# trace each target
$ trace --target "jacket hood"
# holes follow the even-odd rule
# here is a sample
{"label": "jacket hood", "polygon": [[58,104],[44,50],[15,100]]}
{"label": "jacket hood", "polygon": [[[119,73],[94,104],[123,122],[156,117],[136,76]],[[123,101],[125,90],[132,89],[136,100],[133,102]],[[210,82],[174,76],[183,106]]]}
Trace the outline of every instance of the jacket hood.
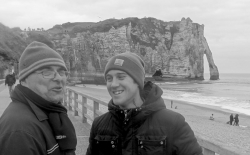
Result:
{"label": "jacket hood", "polygon": [[[128,116],[136,116],[140,121],[141,119],[142,118],[146,118],[147,115],[149,115],[154,112],[164,109],[166,109],[166,105],[165,105],[164,101],[161,96],[162,96],[163,92],[161,88],[155,84],[150,81],[149,81],[145,83],[142,95],[141,95],[144,100],[145,100],[141,107],[134,108],[132,109],[128,109]],[[111,99],[108,105],[108,108],[111,113],[115,115],[117,115],[117,111],[119,113],[122,113],[123,109],[116,105],[115,106],[112,99]]]}
{"label": "jacket hood", "polygon": [[[159,106],[163,108],[165,108],[166,107],[162,98],[161,97],[163,93],[162,89],[157,85],[153,83],[150,81],[148,82],[146,82],[144,86],[144,90],[143,91],[142,96],[145,100],[143,104],[144,106],[148,106],[152,108],[151,106],[156,107],[154,106]],[[162,104],[163,102],[163,106]]]}

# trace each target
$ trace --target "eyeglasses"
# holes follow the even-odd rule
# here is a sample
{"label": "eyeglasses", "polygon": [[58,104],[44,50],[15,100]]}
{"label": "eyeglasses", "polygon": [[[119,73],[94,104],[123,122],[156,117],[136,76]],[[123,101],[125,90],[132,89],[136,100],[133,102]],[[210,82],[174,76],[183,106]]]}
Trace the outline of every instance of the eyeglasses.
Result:
{"label": "eyeglasses", "polygon": [[42,76],[46,79],[54,79],[56,77],[56,73],[58,73],[61,77],[66,78],[67,77],[69,73],[67,71],[63,70],[57,71],[57,72],[49,70],[45,70],[40,72],[35,72],[38,74],[42,74]]}

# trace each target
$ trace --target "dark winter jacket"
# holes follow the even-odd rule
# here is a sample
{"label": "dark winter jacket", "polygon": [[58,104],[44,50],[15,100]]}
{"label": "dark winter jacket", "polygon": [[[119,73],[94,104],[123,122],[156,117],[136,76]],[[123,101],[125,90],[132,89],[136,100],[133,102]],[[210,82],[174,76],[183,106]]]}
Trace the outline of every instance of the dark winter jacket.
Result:
{"label": "dark winter jacket", "polygon": [[10,86],[14,85],[16,81],[15,74],[10,75],[12,74],[8,74],[5,79],[5,85],[8,84],[6,85]]}
{"label": "dark winter jacket", "polygon": [[0,119],[0,155],[48,155],[46,154],[55,155],[67,155],[67,153],[60,151],[58,143],[55,138],[53,131],[49,123],[47,114],[29,100],[25,104],[19,101],[12,101],[6,109],[2,115]]}
{"label": "dark winter jacket", "polygon": [[185,121],[183,116],[166,108],[164,101],[161,97],[162,91],[158,86],[150,82],[145,85],[144,89],[146,96],[144,104],[140,107],[126,111],[121,109],[113,104],[112,100],[108,104],[109,112],[95,119],[92,125],[89,141],[89,146],[87,151],[87,155],[159,155],[201,155],[202,151],[190,127]]}

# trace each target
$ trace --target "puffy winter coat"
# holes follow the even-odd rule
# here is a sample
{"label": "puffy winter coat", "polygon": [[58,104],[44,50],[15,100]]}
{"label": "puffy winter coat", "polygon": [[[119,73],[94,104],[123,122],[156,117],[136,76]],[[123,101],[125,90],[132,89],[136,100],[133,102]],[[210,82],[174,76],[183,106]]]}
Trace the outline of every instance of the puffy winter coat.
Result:
{"label": "puffy winter coat", "polygon": [[108,103],[109,112],[95,119],[92,125],[89,141],[89,146],[87,151],[87,155],[202,155],[202,150],[197,141],[191,128],[185,121],[184,117],[180,114],[167,109],[161,96],[163,91],[156,85],[148,81],[144,87],[144,91],[146,92],[146,96],[145,101],[141,107],[128,110],[123,110],[113,104],[112,100]]}

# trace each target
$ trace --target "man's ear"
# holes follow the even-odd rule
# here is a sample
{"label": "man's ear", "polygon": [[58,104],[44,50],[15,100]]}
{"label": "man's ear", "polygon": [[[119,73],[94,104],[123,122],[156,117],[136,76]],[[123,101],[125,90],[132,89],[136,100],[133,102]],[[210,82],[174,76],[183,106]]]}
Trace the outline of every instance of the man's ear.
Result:
{"label": "man's ear", "polygon": [[23,86],[27,86],[27,78],[26,78],[22,80],[21,79],[20,84]]}

